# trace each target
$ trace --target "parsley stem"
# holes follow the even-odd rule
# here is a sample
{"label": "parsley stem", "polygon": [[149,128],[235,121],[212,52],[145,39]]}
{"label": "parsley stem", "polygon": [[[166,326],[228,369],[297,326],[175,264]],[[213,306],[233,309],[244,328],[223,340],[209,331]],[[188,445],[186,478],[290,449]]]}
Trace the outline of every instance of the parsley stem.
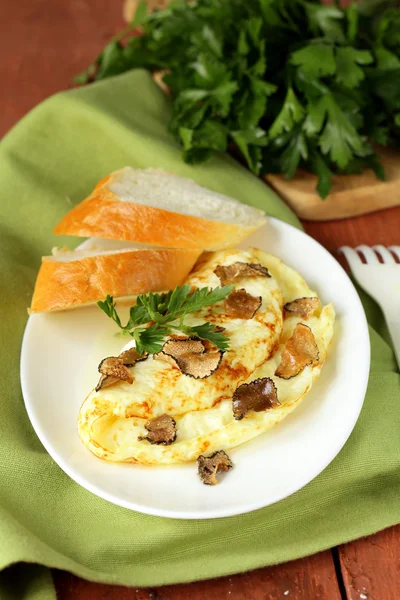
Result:
{"label": "parsley stem", "polygon": [[112,41],[114,42],[118,42],[122,40],[127,34],[136,29],[139,26],[130,24],[126,27],[115,36]]}

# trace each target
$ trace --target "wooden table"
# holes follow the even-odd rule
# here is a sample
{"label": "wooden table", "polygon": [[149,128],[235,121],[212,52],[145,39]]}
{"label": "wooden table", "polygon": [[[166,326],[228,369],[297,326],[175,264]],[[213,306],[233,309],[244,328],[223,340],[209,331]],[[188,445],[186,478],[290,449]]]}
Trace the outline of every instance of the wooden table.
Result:
{"label": "wooden table", "polygon": [[[249,573],[202,582],[149,589],[127,588],[89,583],[67,573],[54,571],[58,600],[276,600],[280,599],[297,600],[398,600],[400,596],[400,526],[388,529],[377,534],[304,559],[282,565],[260,569]],[[0,115],[0,137],[32,107],[49,95],[70,86],[72,77],[89,63],[108,39],[122,27],[122,0],[3,0],[0,4],[0,21],[2,28],[0,39],[0,80],[2,84],[2,109]],[[400,207],[366,216],[343,221],[321,223],[303,222],[305,230],[336,256],[338,247],[344,244],[353,246],[360,243],[375,244],[399,244]]]}

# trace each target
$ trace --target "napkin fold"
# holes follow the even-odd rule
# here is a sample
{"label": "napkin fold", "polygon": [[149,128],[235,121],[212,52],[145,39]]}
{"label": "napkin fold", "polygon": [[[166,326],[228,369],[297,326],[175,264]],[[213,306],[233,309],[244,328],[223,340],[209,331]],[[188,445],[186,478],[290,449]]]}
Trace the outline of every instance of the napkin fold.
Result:
{"label": "napkin fold", "polygon": [[145,71],[137,70],[84,88],[58,94],[35,108],[4,138],[0,148],[0,230],[1,374],[0,381],[0,598],[56,599],[48,567],[62,568],[90,580],[138,586],[152,586],[214,577],[298,558],[385,528],[400,521],[400,440],[397,427],[400,420],[400,378],[379,309],[369,297],[361,296],[371,325],[372,360],[369,387],[359,421],[345,447],[325,471],[299,492],[272,506],[242,516],[206,521],[183,521],[149,516],[117,507],[91,494],[67,477],[42,447],[27,417],[21,393],[19,374],[19,353],[30,300],[41,257],[55,245],[71,244],[71,238],[56,238],[50,231],[71,206],[86,196],[101,177],[127,164],[137,167],[157,166],[187,176],[206,186],[265,210],[269,214],[299,227],[297,219],[281,200],[263,183],[226,155],[219,155],[205,165],[194,167],[182,163],[180,150],[167,132],[170,104]]}

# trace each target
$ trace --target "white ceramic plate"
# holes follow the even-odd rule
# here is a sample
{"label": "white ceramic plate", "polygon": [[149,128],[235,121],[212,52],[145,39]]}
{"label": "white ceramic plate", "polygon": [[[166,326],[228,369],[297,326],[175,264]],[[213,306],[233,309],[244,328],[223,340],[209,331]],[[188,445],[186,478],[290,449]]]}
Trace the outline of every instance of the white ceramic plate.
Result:
{"label": "white ceramic plate", "polygon": [[244,247],[254,246],[278,256],[301,273],[312,289],[316,289],[324,303],[334,302],[337,315],[334,338],[322,373],[311,392],[296,410],[272,430],[229,452],[236,468],[223,477],[220,485],[213,487],[203,485],[198,478],[196,464],[161,467],[147,467],[107,463],[93,456],[79,440],[76,423],[79,408],[84,398],[97,381],[97,365],[104,356],[120,351],[123,340],[114,337],[115,327],[96,307],[49,315],[38,314],[29,318],[22,345],[21,368],[22,389],[28,414],[41,442],[60,467],[75,481],[98,496],[123,507],[163,517],[197,519],[225,517],[251,511],[274,503],[294,493],[316,477],[336,456],[348,438],[356,422],[364,400],[369,373],[370,351],[366,318],[358,296],[349,278],[340,266],[324,248],[304,233],[276,219],[270,219],[267,225],[245,242]]}

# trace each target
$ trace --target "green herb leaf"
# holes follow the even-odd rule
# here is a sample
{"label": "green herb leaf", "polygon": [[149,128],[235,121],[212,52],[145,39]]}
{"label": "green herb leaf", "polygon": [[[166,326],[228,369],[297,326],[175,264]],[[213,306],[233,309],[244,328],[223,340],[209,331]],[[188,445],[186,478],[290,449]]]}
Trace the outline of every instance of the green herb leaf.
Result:
{"label": "green herb leaf", "polygon": [[246,32],[242,29],[239,33],[238,43],[237,48],[239,54],[245,56],[247,55],[250,49],[249,43],[247,41],[246,36]]}
{"label": "green herb leaf", "polygon": [[316,37],[321,32],[328,38],[334,41],[344,41],[344,34],[340,22],[344,16],[343,11],[337,7],[331,6],[324,6],[316,3],[306,2],[305,6],[308,16],[310,27]]}
{"label": "green herb leaf", "polygon": [[147,16],[147,4],[146,0],[140,0],[139,4],[137,6],[135,13],[131,22],[130,21],[130,26],[131,28],[135,28],[143,24]]}
{"label": "green herb leaf", "polygon": [[320,44],[311,44],[291,54],[291,62],[302,70],[306,79],[313,79],[335,73],[336,69],[332,45]]}
{"label": "green herb leaf", "polygon": [[[168,87],[172,110],[168,129],[183,148],[183,159],[190,164],[204,163],[216,152],[232,150],[235,156],[240,152],[250,169],[256,174],[279,172],[290,178],[298,164],[318,174],[317,189],[322,196],[327,194],[332,173],[358,173],[372,166],[372,151],[368,139],[387,145],[398,146],[399,136],[398,115],[400,111],[400,14],[395,0],[365,0],[342,7],[338,0],[328,5],[321,0],[205,0],[170,2],[166,9],[146,14],[145,0],[141,1],[133,22],[116,36],[78,79],[79,83],[101,79],[135,68],[145,68],[151,72],[166,70],[163,80]],[[134,30],[139,24],[143,35],[137,36]],[[379,157],[373,159],[378,165]]]}
{"label": "green herb leaf", "polygon": [[229,78],[229,72],[224,64],[212,55],[201,53],[196,58],[196,60],[192,62],[190,66],[195,73],[195,83],[200,88],[204,87],[211,90],[219,85],[228,76]]}
{"label": "green herb leaf", "polygon": [[246,159],[252,171],[257,174],[260,172],[261,164],[261,150],[260,146],[265,146],[268,142],[266,132],[262,129],[258,127],[253,127],[246,130],[231,132],[231,136]]}
{"label": "green herb leaf", "polygon": [[229,340],[227,336],[222,332],[217,330],[216,326],[208,322],[206,322],[200,325],[191,327],[191,334],[205,340],[209,341],[213,344],[219,349],[225,351],[229,349]]}
{"label": "green herb leaf", "polygon": [[167,305],[166,310],[169,316],[173,319],[180,315],[184,305],[188,298],[191,290],[191,286],[187,285],[183,285],[181,286],[177,286],[171,294],[168,301]]}
{"label": "green herb leaf", "polygon": [[286,179],[292,178],[300,162],[301,158],[305,160],[308,158],[308,151],[306,137],[299,127],[297,131],[293,131],[291,137],[290,141],[281,155],[281,165],[282,171]]}
{"label": "green herb leaf", "polygon": [[317,150],[311,155],[311,162],[313,170],[318,177],[317,191],[324,200],[330,192],[332,183],[331,182],[332,174],[328,166],[323,158]]}
{"label": "green herb leaf", "polygon": [[114,301],[112,296],[107,295],[105,301],[100,301],[96,303],[102,311],[118,325],[119,328],[124,329],[126,328],[122,325],[118,314],[116,310]]}
{"label": "green herb leaf", "polygon": [[187,137],[187,143],[184,147],[187,151],[194,147],[199,148],[210,149],[222,152],[226,150],[227,146],[227,131],[225,126],[220,121],[214,120],[208,120],[193,130],[188,130],[185,134]]}
{"label": "green herb leaf", "polygon": [[328,95],[321,99],[319,106],[320,110],[324,112],[327,117],[327,120],[320,137],[319,142],[323,154],[329,154],[332,161],[337,163],[340,168],[345,167],[350,161],[353,152],[362,154],[363,150],[363,141],[347,117],[342,111],[335,100],[332,95]]}
{"label": "green herb leaf", "polygon": [[226,285],[228,286],[219,287],[212,289],[206,287],[197,289],[192,293],[187,295],[180,307],[175,308],[174,311],[170,311],[168,307],[168,311],[171,315],[177,315],[178,317],[181,313],[186,314],[195,312],[207,306],[215,304],[225,299],[235,287],[232,285]]}
{"label": "green herb leaf", "polygon": [[345,12],[347,20],[347,36],[349,40],[353,43],[356,38],[358,32],[359,24],[359,15],[357,3],[353,2],[347,7],[346,6]]}
{"label": "green herb leaf", "polygon": [[[191,292],[191,285],[177,286],[173,291],[160,294],[156,293],[142,294],[137,297],[136,305],[130,307],[130,317],[127,324],[123,326],[116,310],[114,301],[111,296],[107,296],[105,300],[97,303],[103,312],[117,324],[124,334],[129,334],[135,339],[137,351],[141,354],[145,351],[152,353],[160,351],[165,337],[171,333],[171,328],[176,329],[188,335],[195,335],[203,339],[207,339],[221,349],[228,349],[229,341],[226,336],[221,336],[216,326],[208,323],[193,327],[184,325],[184,319],[187,314],[196,312],[207,306],[215,304],[225,299],[233,289],[232,285],[212,289],[208,288],[201,288]],[[154,323],[146,327],[139,327],[152,322]],[[179,319],[179,324],[173,323]]]}
{"label": "green herb leaf", "polygon": [[282,108],[269,130],[269,135],[272,139],[285,131],[290,131],[299,121],[303,119],[305,112],[304,108],[298,100],[292,88],[289,88]]}
{"label": "green herb leaf", "polygon": [[383,46],[376,46],[374,50],[375,55],[377,62],[377,67],[382,70],[396,69],[400,67],[400,58],[395,54],[387,49]]}
{"label": "green herb leaf", "polygon": [[165,337],[169,334],[170,330],[166,327],[163,327],[156,324],[146,328],[137,328],[133,330],[132,335],[135,340],[137,352],[140,354],[147,351],[148,353],[153,354],[160,351],[164,342]]}
{"label": "green herb leaf", "polygon": [[351,47],[338,47],[336,51],[336,78],[338,82],[349,88],[355,88],[364,78],[366,73],[357,65],[366,65],[373,62],[373,56],[368,50],[357,50]]}
{"label": "green herb leaf", "polygon": [[250,129],[254,130],[259,129],[257,126],[265,111],[268,97],[276,92],[277,86],[273,84],[256,78],[250,75],[249,80],[250,85],[243,94],[241,99],[236,103],[238,114],[238,122],[241,130],[246,130]]}
{"label": "green herb leaf", "polygon": [[270,0],[260,0],[260,5],[264,20],[267,23],[272,27],[280,27],[284,24],[279,11],[277,3]]}
{"label": "green herb leaf", "polygon": [[216,56],[221,57],[222,55],[222,47],[221,42],[216,34],[209,25],[204,25],[202,32],[202,36],[204,40],[209,48]]}
{"label": "green herb leaf", "polygon": [[193,148],[193,147],[188,150],[186,150],[182,153],[184,161],[189,164],[193,164],[194,165],[203,163],[209,160],[212,156],[212,150],[207,148]]}
{"label": "green herb leaf", "polygon": [[326,108],[324,103],[323,103],[320,98],[318,102],[310,101],[308,105],[308,113],[306,118],[304,122],[303,128],[306,133],[309,137],[315,136],[320,131],[325,120],[326,114]]}
{"label": "green herb leaf", "polygon": [[135,326],[143,324],[149,322],[149,316],[148,311],[146,307],[139,304],[136,304],[130,308],[130,317],[125,329],[131,329]]}
{"label": "green herb leaf", "polygon": [[119,74],[125,71],[126,60],[124,53],[124,48],[120,42],[120,41],[113,39],[104,49],[99,59],[99,67],[95,76],[95,80]]}

